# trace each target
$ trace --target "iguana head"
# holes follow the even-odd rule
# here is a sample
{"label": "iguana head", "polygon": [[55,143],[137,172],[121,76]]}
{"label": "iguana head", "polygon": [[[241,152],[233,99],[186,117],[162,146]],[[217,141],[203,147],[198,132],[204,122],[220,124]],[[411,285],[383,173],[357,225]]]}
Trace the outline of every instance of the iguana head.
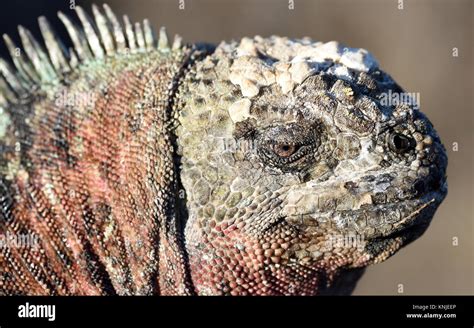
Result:
{"label": "iguana head", "polygon": [[385,73],[378,69],[377,63],[366,50],[346,48],[334,42],[326,43],[272,37],[266,39],[258,37],[219,45],[214,52],[196,65],[189,75],[180,92],[178,142],[181,159],[181,180],[186,191],[188,216],[185,232],[186,246],[190,259],[191,274],[198,292],[206,294],[310,294],[321,292],[332,284],[337,273],[342,270],[361,267],[384,260],[424,231],[447,191],[445,173],[447,162],[445,151],[430,122],[417,108],[417,104]]}

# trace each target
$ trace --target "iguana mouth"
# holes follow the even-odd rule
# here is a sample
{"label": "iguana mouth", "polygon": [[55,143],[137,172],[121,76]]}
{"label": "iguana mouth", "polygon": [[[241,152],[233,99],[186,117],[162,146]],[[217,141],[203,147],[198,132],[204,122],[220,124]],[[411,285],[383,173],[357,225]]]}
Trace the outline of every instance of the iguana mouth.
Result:
{"label": "iguana mouth", "polygon": [[393,238],[399,235],[405,234],[408,235],[414,232],[427,227],[429,223],[425,216],[421,215],[424,210],[428,210],[431,205],[435,204],[436,200],[437,199],[433,198],[426,203],[424,203],[419,206],[409,214],[399,221],[393,225],[394,230],[385,235],[377,237],[369,238],[372,239],[377,239],[375,238],[386,239]]}
{"label": "iguana mouth", "polygon": [[315,211],[286,215],[280,214],[277,219],[272,221],[272,226],[276,226],[283,221],[293,226],[303,228],[313,227],[316,231],[320,225],[325,228],[329,225],[341,233],[354,233],[364,235],[364,239],[369,240],[379,238],[389,238],[396,234],[429,224],[430,216],[428,212],[434,211],[444,198],[445,194],[438,191],[433,191],[424,195],[420,198],[403,200],[402,201],[376,205],[366,204],[361,209],[339,211],[335,210],[324,212]]}

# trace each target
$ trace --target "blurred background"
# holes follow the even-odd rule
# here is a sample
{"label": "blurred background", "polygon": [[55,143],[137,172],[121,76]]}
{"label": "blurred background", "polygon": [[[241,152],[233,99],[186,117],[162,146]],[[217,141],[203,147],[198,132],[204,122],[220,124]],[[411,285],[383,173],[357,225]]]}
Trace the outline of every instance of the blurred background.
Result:
{"label": "blurred background", "polygon": [[[449,194],[438,210],[430,227],[422,237],[385,262],[368,268],[355,291],[355,295],[397,295],[403,285],[403,294],[414,295],[474,294],[473,195],[473,83],[474,77],[473,54],[473,1],[467,0],[312,0],[124,0],[108,0],[107,2],[118,15],[128,14],[134,22],[148,17],[156,29],[165,25],[170,35],[179,34],[188,42],[219,42],[258,34],[262,36],[278,35],[292,37],[308,36],[319,41],[337,40],[349,46],[366,48],[374,54],[383,70],[387,71],[406,91],[420,93],[421,110],[430,118],[446,146],[449,159],[448,172]],[[40,14],[48,17],[64,40],[68,36],[56,17],[56,11],[71,12],[70,6],[75,3],[89,10],[92,3],[102,4],[102,1],[56,0],[17,0],[13,2],[2,2],[0,33],[7,33],[18,41],[16,25],[21,24],[39,35],[36,19]],[[0,48],[1,57],[7,57],[3,43]]]}

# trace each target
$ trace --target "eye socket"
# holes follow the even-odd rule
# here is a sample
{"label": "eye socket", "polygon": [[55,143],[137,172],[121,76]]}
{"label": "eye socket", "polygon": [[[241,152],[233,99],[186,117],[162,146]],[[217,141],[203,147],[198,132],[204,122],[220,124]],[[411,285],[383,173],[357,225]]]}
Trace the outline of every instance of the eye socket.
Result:
{"label": "eye socket", "polygon": [[274,153],[280,157],[285,158],[287,158],[294,154],[298,149],[296,145],[284,143],[278,143],[271,146]]}
{"label": "eye socket", "polygon": [[256,142],[255,153],[263,165],[269,169],[269,172],[296,172],[304,170],[312,163],[316,160],[317,152],[322,140],[325,140],[325,135],[319,122],[315,122],[311,125],[299,122],[293,122],[286,124],[282,123],[273,125],[257,131],[254,136]]}
{"label": "eye socket", "polygon": [[405,152],[411,149],[413,145],[413,140],[410,138],[404,135],[399,133],[394,132],[392,133],[391,133],[388,140],[388,144],[391,150],[396,151],[394,152],[400,153]]}

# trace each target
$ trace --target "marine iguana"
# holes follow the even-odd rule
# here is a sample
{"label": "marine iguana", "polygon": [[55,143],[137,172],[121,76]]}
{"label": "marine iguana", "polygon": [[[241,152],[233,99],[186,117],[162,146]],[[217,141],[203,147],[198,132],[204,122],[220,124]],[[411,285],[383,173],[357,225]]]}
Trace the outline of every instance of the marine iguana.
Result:
{"label": "marine iguana", "polygon": [[[58,13],[74,45],[67,50],[44,17],[38,19],[44,42],[37,41],[27,29],[19,27],[23,51],[4,35],[14,65],[0,59],[0,226],[3,244],[0,250],[0,295],[283,295],[349,294],[366,266],[383,261],[424,232],[447,192],[446,177],[447,155],[430,121],[409,101],[386,102],[387,93],[402,94],[403,90],[380,68],[368,50],[346,47],[336,42],[321,43],[307,38],[261,37],[246,38],[217,45],[183,44],[177,35],[171,45],[163,28],[156,39],[148,20],[133,25],[125,15],[123,24],[106,4],[103,11],[93,5],[93,19],[79,6],[76,10],[82,26],[75,25],[66,15]],[[22,236],[37,237],[27,245],[17,245]]]}

